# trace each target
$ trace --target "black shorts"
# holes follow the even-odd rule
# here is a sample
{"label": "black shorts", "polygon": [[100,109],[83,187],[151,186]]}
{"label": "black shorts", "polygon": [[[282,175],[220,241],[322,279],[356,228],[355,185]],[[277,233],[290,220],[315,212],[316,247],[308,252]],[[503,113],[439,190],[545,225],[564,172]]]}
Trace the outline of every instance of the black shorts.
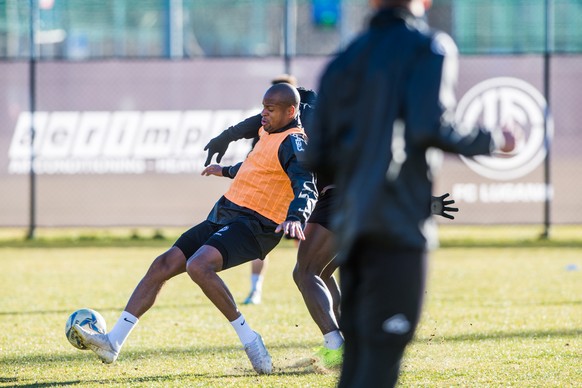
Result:
{"label": "black shorts", "polygon": [[311,215],[307,221],[307,223],[315,223],[320,225],[330,230],[331,215],[333,214],[333,208],[335,205],[336,197],[334,194],[335,188],[330,188],[321,194]]}
{"label": "black shorts", "polygon": [[231,223],[224,225],[216,224],[207,220],[191,228],[180,236],[174,245],[182,251],[187,259],[193,256],[199,248],[205,245],[213,246],[220,252],[223,258],[223,270],[251,261],[258,258],[263,259],[280,241],[282,233],[275,233],[274,229],[262,225],[258,220],[246,217],[235,218]]}

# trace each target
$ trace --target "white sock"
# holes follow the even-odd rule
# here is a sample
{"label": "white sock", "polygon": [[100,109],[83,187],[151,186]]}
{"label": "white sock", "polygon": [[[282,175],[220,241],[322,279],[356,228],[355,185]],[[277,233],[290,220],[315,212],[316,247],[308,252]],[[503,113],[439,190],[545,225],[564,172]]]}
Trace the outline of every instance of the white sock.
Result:
{"label": "white sock", "polygon": [[256,291],[261,292],[264,278],[262,275],[258,274],[251,274],[251,291]]}
{"label": "white sock", "polygon": [[120,317],[115,325],[112,329],[108,334],[108,337],[112,345],[116,351],[120,350],[123,344],[133,329],[140,320],[134,316],[127,311],[123,311]]}
{"label": "white sock", "polygon": [[324,346],[329,349],[334,350],[338,349],[344,342],[343,336],[341,334],[339,330],[335,330],[333,331],[328,333],[324,335]]}
{"label": "white sock", "polygon": [[258,334],[254,332],[247,323],[242,313],[238,318],[230,322],[239,337],[242,344],[245,345],[255,340]]}

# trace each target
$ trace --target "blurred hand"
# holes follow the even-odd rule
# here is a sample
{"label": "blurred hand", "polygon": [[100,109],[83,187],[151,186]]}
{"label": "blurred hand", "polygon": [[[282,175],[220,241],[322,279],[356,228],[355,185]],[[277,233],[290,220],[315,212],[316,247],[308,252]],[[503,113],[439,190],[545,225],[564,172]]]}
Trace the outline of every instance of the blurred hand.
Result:
{"label": "blurred hand", "polygon": [[446,212],[458,212],[459,208],[447,206],[455,203],[455,200],[444,200],[451,194],[446,193],[439,197],[431,197],[431,213],[435,215],[439,215],[446,218],[451,219],[455,217]]}
{"label": "blurred hand", "polygon": [[285,235],[289,235],[290,237],[295,238],[301,240],[305,240],[305,236],[302,227],[301,222],[297,221],[285,221],[276,227],[275,233],[283,231]]}
{"label": "blurred hand", "polygon": [[212,164],[204,169],[201,174],[201,175],[206,176],[214,175],[215,176],[223,176],[222,171],[222,166],[216,164]]}
{"label": "blurred hand", "polygon": [[523,129],[512,121],[510,121],[502,126],[501,131],[504,138],[504,145],[499,150],[507,153],[515,150],[519,142],[521,142],[524,136]]}

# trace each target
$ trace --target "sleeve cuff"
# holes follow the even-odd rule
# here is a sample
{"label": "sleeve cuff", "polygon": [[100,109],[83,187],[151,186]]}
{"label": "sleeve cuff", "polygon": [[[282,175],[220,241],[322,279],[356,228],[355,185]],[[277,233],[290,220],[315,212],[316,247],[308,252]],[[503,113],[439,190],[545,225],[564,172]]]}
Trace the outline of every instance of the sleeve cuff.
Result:
{"label": "sleeve cuff", "polygon": [[222,167],[222,175],[225,177],[232,178],[231,174],[230,173],[230,166],[224,166],[226,167]]}

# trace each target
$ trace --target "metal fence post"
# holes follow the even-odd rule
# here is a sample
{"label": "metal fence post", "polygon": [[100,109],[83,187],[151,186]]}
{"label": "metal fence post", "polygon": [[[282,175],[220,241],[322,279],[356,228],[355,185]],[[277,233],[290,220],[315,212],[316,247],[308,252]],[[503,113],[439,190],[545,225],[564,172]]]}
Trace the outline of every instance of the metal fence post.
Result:
{"label": "metal fence post", "polygon": [[551,197],[552,191],[550,187],[551,181],[550,169],[551,145],[548,139],[548,128],[550,117],[550,108],[551,104],[550,95],[550,89],[551,85],[550,74],[551,57],[553,49],[553,44],[554,38],[553,34],[554,30],[553,9],[553,0],[545,0],[545,38],[544,61],[544,97],[546,101],[546,105],[544,115],[544,135],[546,151],[546,156],[544,162],[544,170],[545,190],[546,192],[544,204],[544,231],[541,237],[545,239],[550,238],[551,218]]}
{"label": "metal fence post", "polygon": [[286,74],[292,74],[291,64],[292,60],[291,58],[295,55],[296,49],[296,40],[297,18],[297,9],[296,0],[285,0],[284,23],[284,68]]}
{"label": "metal fence post", "polygon": [[36,42],[35,38],[36,30],[37,13],[36,0],[29,0],[30,12],[30,31],[29,76],[29,94],[30,116],[30,160],[29,179],[30,183],[29,223],[29,227],[27,235],[27,239],[34,239],[36,227],[36,176],[34,167],[35,155],[34,145],[35,141],[35,122],[34,118],[36,107]]}

